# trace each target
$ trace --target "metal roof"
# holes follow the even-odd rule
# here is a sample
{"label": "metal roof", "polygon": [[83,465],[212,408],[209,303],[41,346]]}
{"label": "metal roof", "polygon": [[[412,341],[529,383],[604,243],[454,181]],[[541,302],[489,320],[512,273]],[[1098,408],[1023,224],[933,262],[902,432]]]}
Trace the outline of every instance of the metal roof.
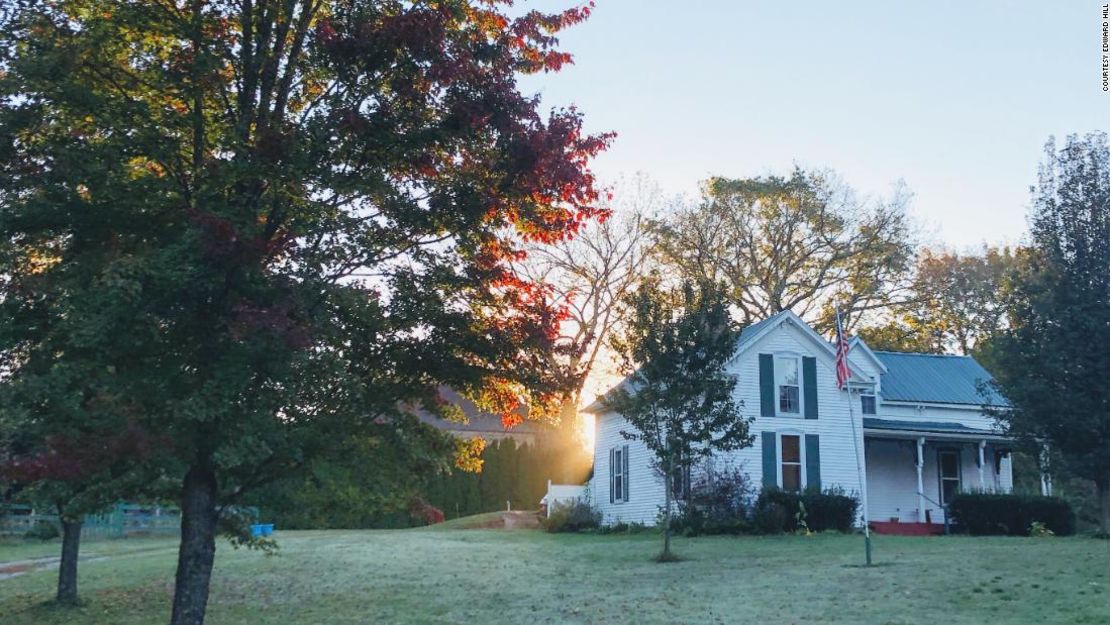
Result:
{"label": "metal roof", "polygon": [[930,422],[908,421],[876,418],[864,417],[863,422],[863,428],[871,430],[906,431],[921,432],[927,432],[953,434],[1002,435],[998,432],[970,427],[960,423],[944,422]]}
{"label": "metal roof", "polygon": [[1008,406],[1008,401],[992,389],[984,389],[986,394],[980,393],[980,385],[993,381],[992,376],[973,358],[966,356],[943,355],[874,351],[877,356],[889,370],[881,376],[882,397],[884,401],[897,401],[950,404]]}

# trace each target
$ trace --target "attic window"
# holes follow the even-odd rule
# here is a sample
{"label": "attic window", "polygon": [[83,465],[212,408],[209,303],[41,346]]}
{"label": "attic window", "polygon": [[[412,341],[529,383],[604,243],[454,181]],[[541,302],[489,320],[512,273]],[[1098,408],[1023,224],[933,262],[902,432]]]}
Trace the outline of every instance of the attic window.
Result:
{"label": "attic window", "polygon": [[876,397],[874,394],[866,393],[860,395],[862,415],[876,415]]}

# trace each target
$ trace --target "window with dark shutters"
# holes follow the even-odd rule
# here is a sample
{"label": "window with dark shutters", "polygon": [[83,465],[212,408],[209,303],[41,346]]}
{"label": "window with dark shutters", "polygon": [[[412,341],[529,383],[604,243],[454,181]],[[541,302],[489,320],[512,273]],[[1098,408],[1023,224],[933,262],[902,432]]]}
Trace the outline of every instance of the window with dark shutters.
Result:
{"label": "window with dark shutters", "polygon": [[775,390],[775,383],[774,360],[773,355],[769,354],[759,354],[759,372],[761,416],[768,417],[773,417],[776,413],[776,408],[777,396]]}
{"label": "window with dark shutters", "polygon": [[804,403],[804,419],[818,419],[817,379],[816,366],[816,358],[812,357],[803,357],[803,381]]}
{"label": "window with dark shutters", "polygon": [[774,487],[778,486],[777,468],[777,453],[776,448],[777,444],[776,433],[772,431],[763,431],[761,435],[762,459],[763,478],[762,482],[765,487]]}

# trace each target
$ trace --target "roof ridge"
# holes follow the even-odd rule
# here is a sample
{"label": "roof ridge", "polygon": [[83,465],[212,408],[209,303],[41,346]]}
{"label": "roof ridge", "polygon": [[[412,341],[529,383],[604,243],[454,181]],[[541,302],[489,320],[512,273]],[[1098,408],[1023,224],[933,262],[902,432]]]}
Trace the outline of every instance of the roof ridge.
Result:
{"label": "roof ridge", "polygon": [[926,357],[947,358],[961,358],[974,360],[974,357],[970,355],[952,354],[938,354],[922,352],[904,352],[888,350],[877,350],[873,349],[872,351],[876,354],[885,354]]}

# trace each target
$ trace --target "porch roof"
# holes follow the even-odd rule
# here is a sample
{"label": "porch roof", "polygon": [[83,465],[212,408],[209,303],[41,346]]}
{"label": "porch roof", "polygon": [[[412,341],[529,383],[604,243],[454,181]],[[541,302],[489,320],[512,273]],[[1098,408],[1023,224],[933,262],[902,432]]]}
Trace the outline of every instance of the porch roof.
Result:
{"label": "porch roof", "polygon": [[950,422],[909,421],[864,417],[863,422],[864,430],[879,430],[895,432],[910,432],[964,435],[998,438],[1004,436],[998,432],[969,427],[961,423]]}

